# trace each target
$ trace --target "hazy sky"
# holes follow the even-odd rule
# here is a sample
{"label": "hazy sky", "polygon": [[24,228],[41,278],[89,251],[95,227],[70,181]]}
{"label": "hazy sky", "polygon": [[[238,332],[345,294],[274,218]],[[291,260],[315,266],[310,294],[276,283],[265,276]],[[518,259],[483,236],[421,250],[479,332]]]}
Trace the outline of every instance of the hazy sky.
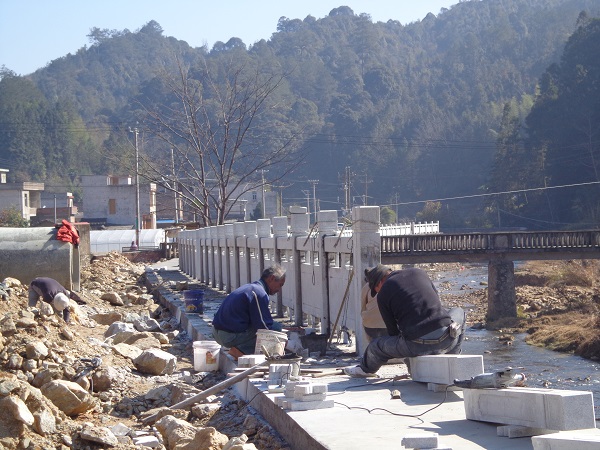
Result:
{"label": "hazy sky", "polygon": [[135,31],[151,20],[158,22],[164,30],[163,35],[183,40],[195,48],[207,44],[210,49],[216,40],[226,42],[232,37],[239,37],[247,46],[261,39],[268,39],[275,32],[279,18],[284,16],[290,19],[303,19],[310,14],[318,19],[328,15],[331,10],[340,6],[349,6],[356,14],[369,13],[373,21],[387,22],[390,18],[405,24],[420,20],[430,12],[437,15],[441,8],[449,8],[459,0],[302,0],[298,1],[268,0],[245,1],[241,0],[216,1],[192,0],[97,0],[92,2],[87,0],[0,0],[0,66],[4,65],[18,74],[26,75],[44,66],[51,61],[76,51],[89,43],[87,35],[92,27]]}

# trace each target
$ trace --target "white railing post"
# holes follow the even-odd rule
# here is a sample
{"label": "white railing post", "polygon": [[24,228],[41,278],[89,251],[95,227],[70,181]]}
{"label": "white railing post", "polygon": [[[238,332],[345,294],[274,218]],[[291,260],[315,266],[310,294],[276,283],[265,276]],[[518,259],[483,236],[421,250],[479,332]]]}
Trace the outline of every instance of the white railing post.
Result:
{"label": "white railing post", "polygon": [[[288,239],[288,218],[283,216],[272,217],[272,222],[274,241],[274,258],[276,263],[282,265],[281,253],[279,239]],[[276,307],[276,313],[277,317],[284,317],[283,300],[283,289],[277,294]]]}
{"label": "white railing post", "polygon": [[321,333],[332,333],[331,326],[332,326],[329,308],[329,290],[328,267],[328,261],[327,254],[324,247],[324,236],[335,236],[337,233],[337,228],[338,218],[337,211],[333,210],[323,210],[317,212],[317,216],[319,239],[317,243],[318,255],[318,267],[315,267],[315,272],[317,276],[316,282],[320,284],[321,307],[322,311],[320,315]]}
{"label": "white railing post", "polygon": [[290,207],[291,223],[291,230],[293,241],[292,259],[293,258],[294,287],[293,287],[295,296],[294,319],[297,326],[303,326],[302,298],[301,279],[301,268],[300,253],[298,249],[299,240],[304,239],[308,234],[310,222],[310,216],[307,212],[307,207],[294,206]]}
{"label": "white railing post", "polygon": [[[354,221],[353,230],[354,247],[353,248],[353,265],[354,275],[352,284],[354,288],[354,293],[360,293],[364,282],[364,273],[365,269],[377,265],[381,260],[381,236],[379,232],[380,210],[379,206],[366,206],[362,207],[353,207],[352,217]],[[347,300],[352,302],[356,326],[356,350],[359,355],[363,353],[368,343],[367,337],[362,325],[359,295],[356,295]]]}

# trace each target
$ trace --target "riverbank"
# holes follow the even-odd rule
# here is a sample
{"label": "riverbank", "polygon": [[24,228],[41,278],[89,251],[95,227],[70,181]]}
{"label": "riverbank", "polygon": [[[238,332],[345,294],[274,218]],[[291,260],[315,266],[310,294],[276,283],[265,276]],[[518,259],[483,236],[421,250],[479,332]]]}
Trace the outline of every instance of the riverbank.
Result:
{"label": "riverbank", "polygon": [[[491,323],[486,321],[487,307],[487,286],[462,286],[463,292],[459,294],[446,293],[450,287],[440,283],[440,295],[447,306],[461,306],[468,310],[469,326],[505,331],[507,334],[519,332],[527,333],[526,343],[557,351],[572,353],[595,361],[600,360],[600,286],[598,282],[600,271],[600,262],[591,260],[572,260],[568,261],[532,261],[519,264],[515,270],[515,277],[518,319],[502,320]],[[433,273],[448,269],[461,270],[461,265],[457,264],[453,267],[432,267],[428,269]]]}

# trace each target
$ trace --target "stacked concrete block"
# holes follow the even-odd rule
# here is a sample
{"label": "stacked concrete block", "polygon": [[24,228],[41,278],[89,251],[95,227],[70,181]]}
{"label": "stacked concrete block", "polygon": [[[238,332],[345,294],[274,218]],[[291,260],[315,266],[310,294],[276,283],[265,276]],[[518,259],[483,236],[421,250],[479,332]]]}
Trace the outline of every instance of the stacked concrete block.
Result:
{"label": "stacked concrete block", "polygon": [[535,428],[517,425],[504,425],[497,427],[497,435],[511,438],[516,438],[533,436],[547,434],[554,431],[541,428]]}
{"label": "stacked concrete block", "polygon": [[239,368],[249,368],[262,363],[265,362],[266,358],[265,355],[244,355],[239,357],[237,362]]}
{"label": "stacked concrete block", "polygon": [[513,425],[519,425],[527,427],[559,431],[595,428],[595,418],[592,392],[583,391],[553,390],[530,388],[508,388],[506,389],[464,389],[463,394],[465,410],[467,419]]}
{"label": "stacked concrete block", "polygon": [[279,396],[274,399],[275,403],[284,409],[294,411],[301,411],[317,409],[332,408],[334,404],[333,400],[326,400],[327,390],[327,385],[322,383],[314,383],[303,381],[289,381],[286,386],[283,396]]}
{"label": "stacked concrete block", "polygon": [[592,430],[580,431],[576,433],[558,433],[548,434],[541,436],[536,436],[532,437],[532,442],[534,450],[571,450],[575,449],[580,450],[596,450],[600,449],[600,430],[596,429]]}
{"label": "stacked concrete block", "polygon": [[410,358],[410,370],[412,381],[438,384],[443,385],[452,385],[455,379],[465,380],[483,373],[483,357],[480,355],[429,355]]}

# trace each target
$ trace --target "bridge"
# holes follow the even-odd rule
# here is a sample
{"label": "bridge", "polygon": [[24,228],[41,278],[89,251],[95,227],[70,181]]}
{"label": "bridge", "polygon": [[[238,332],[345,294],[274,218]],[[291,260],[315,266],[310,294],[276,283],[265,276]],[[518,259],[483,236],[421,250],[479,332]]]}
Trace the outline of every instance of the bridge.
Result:
{"label": "bridge", "polygon": [[514,260],[600,259],[600,230],[535,232],[440,233],[438,224],[410,224],[382,228],[378,206],[353,207],[351,228],[340,228],[337,211],[318,211],[317,224],[311,225],[307,208],[294,207],[287,216],[221,225],[178,232],[177,242],[181,270],[194,278],[215,288],[229,292],[242,284],[257,280],[266,265],[277,262],[286,268],[286,284],[277,297],[272,299],[272,307],[279,317],[286,315],[299,324],[307,323],[322,333],[336,333],[340,336],[342,328],[356,333],[359,354],[367,344],[360,313],[360,294],[364,281],[364,269],[380,262],[387,264],[408,264],[446,262],[488,262],[488,321],[517,317],[514,271]]}
{"label": "bridge", "polygon": [[577,259],[600,259],[600,230],[584,230],[582,231],[532,231],[476,233],[428,234],[381,237],[381,258],[383,263],[392,264],[434,262],[478,262],[501,261],[544,260]]}

